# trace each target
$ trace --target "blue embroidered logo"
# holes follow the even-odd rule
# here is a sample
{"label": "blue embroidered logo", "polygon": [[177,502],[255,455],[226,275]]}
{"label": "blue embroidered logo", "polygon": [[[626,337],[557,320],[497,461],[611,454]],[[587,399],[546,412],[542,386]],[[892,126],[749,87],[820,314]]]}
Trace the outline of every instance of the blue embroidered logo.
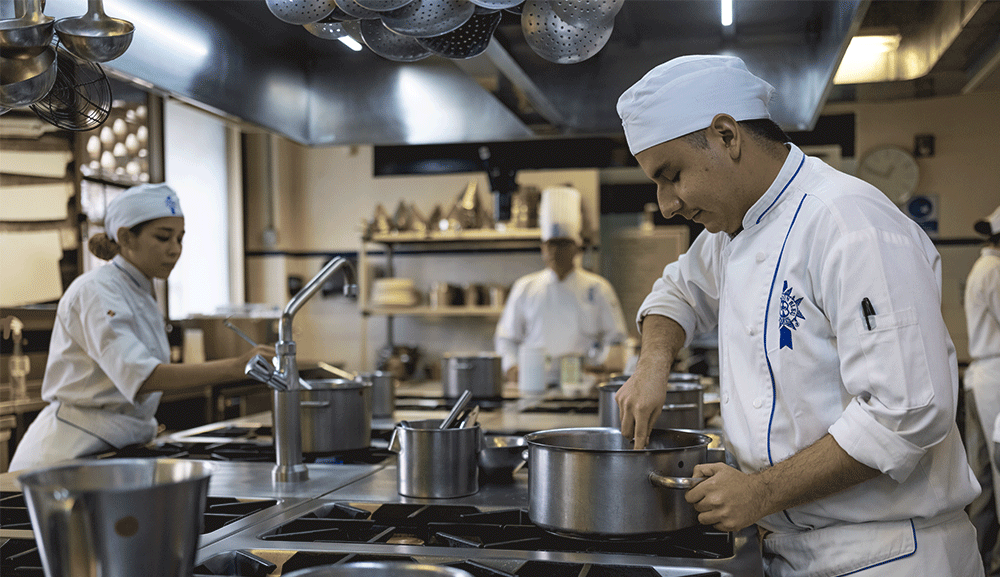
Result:
{"label": "blue embroidered logo", "polygon": [[171,214],[176,214],[177,203],[172,197],[168,195],[165,199],[165,206],[170,210]]}
{"label": "blue embroidered logo", "polygon": [[780,342],[779,349],[786,347],[792,350],[792,335],[791,330],[799,328],[799,319],[804,319],[799,307],[803,297],[796,298],[792,294],[792,290],[788,285],[787,281],[784,281],[780,303],[780,311],[779,326]]}

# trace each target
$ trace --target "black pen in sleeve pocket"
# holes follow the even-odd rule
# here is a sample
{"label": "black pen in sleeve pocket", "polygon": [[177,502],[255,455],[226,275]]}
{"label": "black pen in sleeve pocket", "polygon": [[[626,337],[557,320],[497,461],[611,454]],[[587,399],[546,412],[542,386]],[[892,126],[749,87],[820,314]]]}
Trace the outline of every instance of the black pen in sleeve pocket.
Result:
{"label": "black pen in sleeve pocket", "polygon": [[861,304],[862,313],[868,330],[872,330],[873,326],[870,318],[876,316],[876,311],[868,298],[864,297]]}

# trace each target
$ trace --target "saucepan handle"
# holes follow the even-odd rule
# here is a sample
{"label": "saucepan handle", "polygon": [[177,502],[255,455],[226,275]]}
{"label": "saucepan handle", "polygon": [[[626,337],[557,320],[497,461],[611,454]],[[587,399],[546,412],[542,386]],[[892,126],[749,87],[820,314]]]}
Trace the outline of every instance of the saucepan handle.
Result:
{"label": "saucepan handle", "polygon": [[325,401],[301,401],[300,406],[304,408],[326,408],[330,406],[330,403]]}
{"label": "saucepan handle", "polygon": [[399,437],[399,427],[395,427],[389,442],[388,450],[392,452],[399,453],[401,450],[401,441]]}
{"label": "saucepan handle", "polygon": [[654,472],[650,472],[648,477],[651,484],[655,487],[667,489],[681,489],[688,490],[704,480],[704,477],[693,478],[664,476]]}

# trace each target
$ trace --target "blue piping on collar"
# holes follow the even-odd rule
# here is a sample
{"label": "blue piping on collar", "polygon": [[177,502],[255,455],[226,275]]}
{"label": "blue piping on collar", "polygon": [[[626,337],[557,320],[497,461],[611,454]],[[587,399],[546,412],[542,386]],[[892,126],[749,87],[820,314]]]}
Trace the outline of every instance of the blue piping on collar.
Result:
{"label": "blue piping on collar", "polygon": [[142,289],[142,285],[132,274],[121,266],[116,262],[112,261],[113,265],[127,275],[130,280],[139,288]]}
{"label": "blue piping on collar", "polygon": [[798,166],[792,176],[772,202],[758,218],[755,222],[755,224],[759,224],[761,220],[774,206],[796,177],[804,164],[805,155],[804,152]]}

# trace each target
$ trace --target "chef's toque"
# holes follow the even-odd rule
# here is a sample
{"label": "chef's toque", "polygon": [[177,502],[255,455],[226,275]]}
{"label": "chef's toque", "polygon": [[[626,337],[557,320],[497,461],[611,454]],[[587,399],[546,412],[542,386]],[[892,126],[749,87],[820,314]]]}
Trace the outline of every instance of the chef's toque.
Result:
{"label": "chef's toque", "polygon": [[582,228],[581,195],[575,188],[563,186],[545,188],[542,193],[541,202],[539,210],[539,222],[541,230],[541,237],[543,241],[561,238],[573,239],[577,244],[582,244],[581,232]]}
{"label": "chef's toque", "polygon": [[107,208],[104,221],[107,235],[113,240],[117,242],[117,232],[121,227],[130,228],[138,224],[159,218],[175,216],[183,217],[178,197],[175,191],[165,184],[143,184],[127,189],[110,203]]}
{"label": "chef's toque", "polygon": [[729,56],[705,55],[692,55],[675,58],[654,68],[621,95],[617,105],[630,151],[634,155],[653,146],[708,127],[717,114],[726,113],[738,121],[769,118],[768,104],[775,89],[768,83],[750,73],[740,58]]}
{"label": "chef's toque", "polygon": [[990,214],[975,223],[974,228],[980,234],[988,236],[992,236],[1000,233],[1000,206]]}

